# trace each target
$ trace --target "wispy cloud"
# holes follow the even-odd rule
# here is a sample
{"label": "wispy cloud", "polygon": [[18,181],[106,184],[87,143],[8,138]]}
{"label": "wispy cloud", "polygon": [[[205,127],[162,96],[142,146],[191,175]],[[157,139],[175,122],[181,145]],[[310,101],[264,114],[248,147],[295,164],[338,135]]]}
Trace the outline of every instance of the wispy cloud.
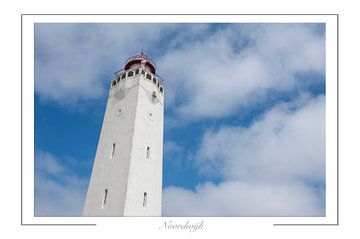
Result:
{"label": "wispy cloud", "polygon": [[292,102],[277,105],[267,112],[258,120],[252,124],[249,128],[237,127],[222,127],[217,130],[209,130],[205,132],[199,149],[195,158],[199,168],[205,172],[219,173],[225,178],[247,178],[268,179],[267,177],[274,179],[278,176],[282,177],[303,178],[316,180],[324,179],[325,167],[324,169],[325,151],[325,101],[323,95],[314,99],[303,96]]}
{"label": "wispy cloud", "polygon": [[247,106],[266,99],[268,90],[285,91],[291,90],[303,82],[295,75],[305,72],[311,72],[315,74],[324,74],[325,54],[325,42],[322,24],[36,24],[36,75],[35,88],[38,95],[44,100],[51,100],[63,105],[69,105],[84,100],[95,99],[105,94],[113,72],[123,67],[125,59],[137,53],[143,48],[155,56],[160,75],[165,79],[167,106],[171,108],[182,121],[212,117],[218,118],[231,115],[238,107]]}
{"label": "wispy cloud", "polygon": [[185,120],[208,118],[220,118],[228,116],[236,112],[238,107],[248,106],[266,100],[267,92],[271,91],[285,92],[293,89],[303,82],[296,75],[303,72],[324,75],[325,57],[325,44],[324,35],[319,33],[313,25],[301,24],[231,24],[212,32],[208,37],[193,41],[185,42],[183,47],[167,53],[159,60],[160,69],[167,81],[167,101],[169,107],[176,107],[176,112]]}
{"label": "wispy cloud", "polygon": [[49,153],[41,151],[36,152],[35,165],[35,216],[74,216],[72,215],[80,216],[82,212],[83,203],[87,189],[88,179],[77,176],[73,169],[64,166],[60,159]]}
{"label": "wispy cloud", "polygon": [[63,105],[74,104],[82,100],[94,99],[99,97],[104,94],[115,71],[123,68],[124,61],[130,56],[136,54],[143,48],[147,49],[155,41],[159,39],[159,32],[162,25],[152,24],[46,24],[40,23],[35,25],[35,31],[36,55],[35,60],[36,72],[35,89],[37,94],[44,100],[50,100]]}
{"label": "wispy cloud", "polygon": [[164,143],[164,153],[167,154],[175,154],[179,153],[183,151],[183,147],[179,145],[179,144],[174,141],[170,140],[169,140]]}
{"label": "wispy cloud", "polygon": [[261,215],[280,216],[324,215],[325,155],[325,104],[324,97],[311,98],[303,96],[293,102],[280,104],[270,110],[248,128],[236,127],[223,127],[205,132],[200,146],[194,159],[199,171],[208,175],[214,175],[221,176],[222,181],[218,186],[211,183],[199,184],[195,192],[181,188],[170,187],[165,189],[163,198],[165,215],[252,215],[257,216]]}

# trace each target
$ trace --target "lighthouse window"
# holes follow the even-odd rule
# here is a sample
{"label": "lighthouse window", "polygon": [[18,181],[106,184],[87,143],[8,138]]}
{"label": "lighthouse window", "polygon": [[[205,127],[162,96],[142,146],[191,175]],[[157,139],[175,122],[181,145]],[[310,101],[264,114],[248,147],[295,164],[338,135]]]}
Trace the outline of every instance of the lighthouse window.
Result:
{"label": "lighthouse window", "polygon": [[114,155],[115,151],[115,147],[116,145],[114,142],[112,145],[111,157],[109,158],[112,159]]}
{"label": "lighthouse window", "polygon": [[128,77],[133,76],[133,71],[129,71],[131,72],[128,72]]}
{"label": "lighthouse window", "polygon": [[135,74],[136,76],[139,72],[139,69],[136,69]]}
{"label": "lighthouse window", "polygon": [[146,159],[149,159],[150,155],[150,148],[148,145],[146,153]]}
{"label": "lighthouse window", "polygon": [[123,112],[124,111],[120,108],[115,112],[115,116],[117,116],[117,117],[121,116],[121,115]]}
{"label": "lighthouse window", "polygon": [[156,78],[153,78],[153,83],[156,84],[157,80]]}
{"label": "lighthouse window", "polygon": [[143,69],[141,73],[143,75],[145,75],[145,71]]}
{"label": "lighthouse window", "polygon": [[147,79],[151,80],[151,76],[152,75],[148,74],[146,76]]}
{"label": "lighthouse window", "polygon": [[163,93],[163,89],[164,88],[160,87],[160,92]]}
{"label": "lighthouse window", "polygon": [[153,118],[153,114],[150,112],[148,112],[148,116],[149,120],[153,121],[154,119]]}
{"label": "lighthouse window", "polygon": [[147,194],[148,193],[144,192],[143,199],[143,208],[146,208],[147,204]]}
{"label": "lighthouse window", "polygon": [[120,77],[117,78],[117,84],[120,80]]}
{"label": "lighthouse window", "polygon": [[115,80],[112,82],[112,86],[115,86],[116,85],[116,81]]}
{"label": "lighthouse window", "polygon": [[104,208],[106,204],[108,195],[108,189],[105,189],[104,192],[104,194],[102,202],[102,208]]}
{"label": "lighthouse window", "polygon": [[121,79],[124,79],[126,76],[125,72],[123,75],[122,73]]}

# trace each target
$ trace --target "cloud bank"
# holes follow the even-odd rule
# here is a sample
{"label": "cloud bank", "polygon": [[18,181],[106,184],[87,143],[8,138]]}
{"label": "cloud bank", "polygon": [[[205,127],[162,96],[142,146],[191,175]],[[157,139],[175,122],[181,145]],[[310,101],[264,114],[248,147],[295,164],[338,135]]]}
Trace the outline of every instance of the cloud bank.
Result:
{"label": "cloud bank", "polygon": [[38,23],[35,27],[35,45],[36,49],[35,64],[36,73],[35,88],[35,92],[44,100],[49,100],[65,106],[87,100],[96,99],[103,95],[107,90],[114,72],[123,68],[123,64],[127,58],[139,52],[142,47],[146,48],[159,38],[160,25],[153,24],[54,24]]}
{"label": "cloud bank", "polygon": [[35,61],[36,70],[35,91],[44,100],[49,100],[65,106],[79,102],[86,103],[87,100],[96,99],[106,94],[113,73],[123,67],[124,62],[128,57],[138,53],[142,48],[156,56],[155,60],[160,74],[165,81],[167,104],[182,120],[189,120],[207,118],[219,118],[229,116],[239,107],[250,106],[267,99],[268,91],[286,92],[293,89],[304,83],[297,75],[301,73],[324,74],[325,60],[324,24],[36,24],[35,33],[36,52]]}
{"label": "cloud bank", "polygon": [[[167,102],[170,107],[176,107],[176,113],[183,119],[223,118],[232,115],[240,107],[250,107],[260,102],[267,100],[267,94],[274,91],[278,94],[293,90],[300,85],[305,83],[297,75],[301,73],[307,73],[323,75],[325,67],[325,42],[323,34],[319,34],[318,29],[311,25],[303,24],[231,24],[226,27],[215,30],[208,36],[194,41],[184,42],[181,48],[166,53],[159,61],[160,68],[167,82]],[[313,78],[311,84],[316,83],[316,78]]]}
{"label": "cloud bank", "polygon": [[190,215],[197,216],[296,216],[324,216],[325,210],[324,200],[325,182],[325,102],[324,97],[311,98],[303,96],[295,101],[278,105],[270,110],[248,128],[227,126],[205,132],[198,150],[194,159],[200,171],[211,176],[216,175],[222,177],[222,182],[217,185],[210,182],[198,185],[195,192],[179,187],[169,187],[164,190],[163,197],[164,204],[163,213],[168,216]]}

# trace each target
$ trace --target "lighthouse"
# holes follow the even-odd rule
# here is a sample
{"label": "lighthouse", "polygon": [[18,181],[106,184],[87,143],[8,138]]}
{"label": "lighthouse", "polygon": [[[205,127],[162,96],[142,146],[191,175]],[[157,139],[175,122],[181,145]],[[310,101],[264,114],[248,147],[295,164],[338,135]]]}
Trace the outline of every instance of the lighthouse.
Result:
{"label": "lighthouse", "polygon": [[110,85],[106,108],[96,153],[83,211],[83,216],[161,216],[162,186],[163,140],[164,112],[164,89],[163,80],[157,75],[155,63],[147,56],[142,53],[134,56],[125,61],[124,69],[115,73]]}

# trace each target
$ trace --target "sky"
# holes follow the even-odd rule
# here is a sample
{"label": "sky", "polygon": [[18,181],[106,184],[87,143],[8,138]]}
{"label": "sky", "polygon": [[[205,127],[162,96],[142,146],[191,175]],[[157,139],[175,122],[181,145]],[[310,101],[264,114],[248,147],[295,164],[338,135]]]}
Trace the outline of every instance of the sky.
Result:
{"label": "sky", "polygon": [[127,59],[143,50],[157,64],[157,73],[165,80],[165,108],[162,216],[325,216],[325,24],[296,23],[258,24],[205,24],[201,23],[185,24],[115,24],[83,24],[37,23],[35,30],[35,216],[81,215],[101,127],[110,83],[115,72],[123,68]]}

